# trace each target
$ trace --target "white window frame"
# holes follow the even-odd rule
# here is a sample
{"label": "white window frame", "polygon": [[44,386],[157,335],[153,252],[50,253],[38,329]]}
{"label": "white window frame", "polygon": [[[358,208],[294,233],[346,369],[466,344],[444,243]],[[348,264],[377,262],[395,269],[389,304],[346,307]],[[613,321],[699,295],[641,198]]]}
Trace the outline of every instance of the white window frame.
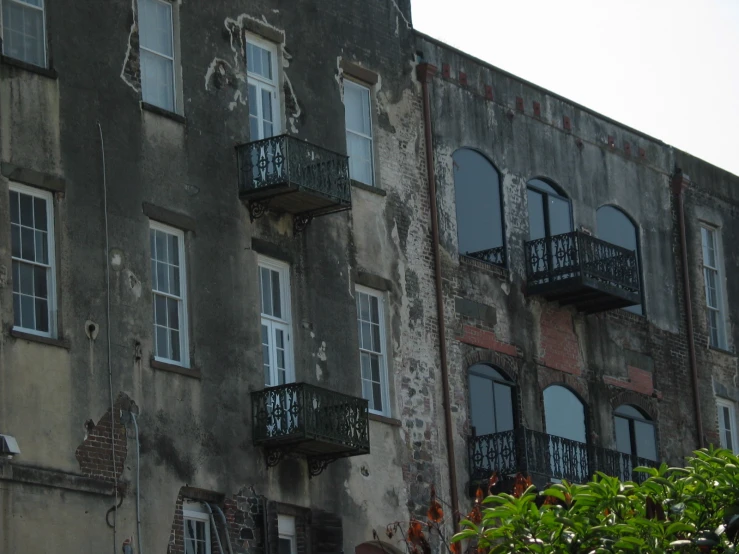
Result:
{"label": "white window frame", "polygon": [[187,529],[186,524],[187,520],[192,520],[204,523],[205,533],[205,552],[202,554],[211,554],[210,518],[209,514],[205,512],[201,504],[191,503],[183,505],[183,543],[187,543]]}
{"label": "white window frame", "polygon": [[[275,363],[276,357],[275,329],[281,329],[285,334],[285,363],[286,367],[285,384],[295,382],[294,356],[293,352],[291,302],[290,291],[290,267],[287,263],[259,255],[258,260],[258,279],[260,315],[260,346],[261,344],[261,329],[264,324],[269,328],[270,366],[270,384],[265,383],[265,386],[276,386],[279,382]],[[282,317],[278,318],[261,312],[262,298],[261,267],[278,272],[280,281],[280,298],[281,304],[280,308]]]}
{"label": "white window frame", "polygon": [[[364,380],[361,373],[361,353],[364,352],[379,356],[380,360],[381,394],[381,398],[383,406],[383,410],[375,410],[369,407],[369,412],[375,414],[390,417],[391,413],[389,385],[388,356],[388,352],[386,334],[386,303],[385,294],[379,291],[360,285],[355,285],[355,290],[357,294],[364,294],[378,299],[378,315],[379,319],[381,352],[376,352],[362,348],[361,342],[359,345],[360,359],[360,385]],[[359,308],[357,309],[357,318],[358,332],[359,334],[360,316]]]}
{"label": "white window frame", "polygon": [[247,85],[254,85],[257,89],[257,116],[260,124],[258,137],[250,137],[251,142],[264,139],[271,137],[264,136],[263,121],[263,108],[261,100],[261,95],[263,90],[269,91],[272,97],[272,110],[273,136],[281,135],[282,129],[281,113],[282,115],[280,88],[280,75],[278,71],[278,49],[277,44],[266,40],[251,33],[246,33],[244,59],[247,59],[246,47],[250,43],[261,48],[267,50],[271,53],[272,71],[272,80],[268,79],[261,75],[251,72],[247,63]]}
{"label": "white window frame", "polygon": [[[160,3],[168,6],[169,10],[169,21],[171,33],[171,49],[172,55],[170,56],[145,47],[140,43],[140,49],[167,60],[170,62],[172,69],[172,91],[171,89],[172,112],[176,113],[178,109],[177,96],[177,74],[175,62],[176,53],[175,46],[175,36],[174,13],[175,6],[172,1],[164,0],[143,0],[156,3]],[[142,100],[143,98],[144,83],[142,74]],[[169,109],[163,106],[156,106],[167,111]],[[139,22],[139,30],[141,26]],[[139,14],[142,12],[139,9]]]}
{"label": "white window frame", "polygon": [[278,537],[281,539],[288,539],[291,544],[291,554],[297,554],[297,538],[295,517],[281,514],[278,514]]}
{"label": "white window frame", "polygon": [[[47,283],[48,291],[47,302],[48,312],[49,332],[44,332],[31,328],[16,326],[12,327],[23,332],[43,337],[56,338],[57,334],[57,300],[56,289],[55,230],[53,196],[50,192],[37,189],[17,183],[11,183],[9,188],[8,199],[11,191],[43,199],[46,203],[47,231],[48,256],[49,262],[48,266],[49,276]],[[11,247],[11,269],[13,261],[38,266],[44,265],[19,258],[12,257],[12,244]],[[9,218],[8,224],[12,223]]]}
{"label": "white window frame", "polygon": [[[180,270],[180,296],[155,290],[155,276],[151,274],[151,288],[153,296],[160,295],[169,298],[176,298],[180,303],[180,348],[181,360],[176,360],[156,355],[156,321],[152,320],[152,328],[154,333],[153,340],[154,360],[183,367],[189,367],[190,363],[189,354],[189,326],[187,288],[187,261],[185,253],[185,234],[182,230],[150,219],[150,230],[157,230],[178,237]],[[154,253],[150,251],[150,264]]]}
{"label": "white window frame", "polygon": [[726,429],[722,422],[723,414],[723,408],[728,408],[729,412],[731,429],[730,429],[732,441],[733,451],[735,454],[739,454],[739,444],[737,444],[737,432],[736,423],[737,425],[735,404],[733,402],[720,398],[716,398],[717,410],[717,420],[721,448],[727,448],[724,433]]}
{"label": "white window frame", "polygon": [[[348,87],[355,87],[367,92],[368,98],[368,117],[370,134],[368,135],[352,130],[348,129],[345,122],[345,133],[351,134],[369,141],[370,147],[370,182],[365,184],[371,186],[375,186],[376,179],[375,172],[374,147],[374,128],[372,114],[372,106],[373,96],[371,87],[355,80],[345,77],[344,80],[344,88]],[[353,175],[351,179],[356,179]],[[348,137],[347,142],[348,145]]]}
{"label": "white window frame", "polygon": [[[703,223],[701,225],[701,250],[706,308],[706,320],[708,332],[708,340],[711,347],[727,350],[726,317],[726,297],[724,285],[724,273],[723,254],[719,238],[719,228]],[[704,232],[712,240],[716,266],[709,266],[703,250],[703,238]],[[710,272],[714,272],[716,283],[716,297],[717,306],[710,306],[709,301],[708,283],[707,274]],[[711,312],[716,313],[718,322],[718,344],[713,344],[711,336],[711,327],[710,316]]]}
{"label": "white window frame", "polygon": [[[41,6],[35,6],[22,0],[0,0],[1,1],[22,5],[24,7],[42,11],[42,39],[43,61],[39,67],[48,67],[48,61],[46,27],[45,18],[46,20],[45,6],[46,0],[41,0]],[[12,58],[33,65],[37,65],[32,62],[18,58]],[[5,49],[5,40],[3,40],[3,54],[7,56]],[[1,27],[4,32],[5,27],[4,20]],[[0,20],[2,20],[2,10],[0,10]]]}

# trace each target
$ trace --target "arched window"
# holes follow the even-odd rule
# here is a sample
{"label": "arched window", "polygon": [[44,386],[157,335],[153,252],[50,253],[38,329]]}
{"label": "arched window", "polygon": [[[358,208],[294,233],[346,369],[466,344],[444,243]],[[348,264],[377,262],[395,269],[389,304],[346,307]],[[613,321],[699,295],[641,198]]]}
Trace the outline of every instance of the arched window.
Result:
{"label": "arched window", "polygon": [[570,200],[560,191],[541,179],[532,179],[527,184],[528,209],[530,232],[530,241],[566,233],[572,231],[572,217]]}
{"label": "arched window", "polygon": [[614,412],[617,450],[622,453],[650,460],[657,461],[657,455],[654,422],[633,405],[621,405]]}
{"label": "arched window", "polygon": [[470,414],[473,435],[479,436],[514,430],[513,385],[501,373],[492,367],[481,364],[470,366],[469,373]]}
{"label": "arched window", "polygon": [[459,253],[501,266],[506,265],[501,186],[498,172],[486,158],[474,150],[462,148],[453,153],[453,164]]}
{"label": "arched window", "polygon": [[552,385],[545,389],[543,394],[545,415],[546,437],[536,449],[543,452],[548,452],[550,476],[555,479],[566,479],[572,482],[585,482],[589,476],[588,454],[586,445],[587,438],[584,403],[568,388],[558,385]]}
{"label": "arched window", "polygon": [[[597,234],[598,238],[618,246],[635,251],[637,264],[637,275],[640,274],[639,266],[640,260],[639,245],[637,228],[633,221],[621,210],[613,206],[607,205],[599,207],[596,213]],[[624,309],[637,314],[642,314],[643,312],[641,304],[633,306],[630,306]]]}

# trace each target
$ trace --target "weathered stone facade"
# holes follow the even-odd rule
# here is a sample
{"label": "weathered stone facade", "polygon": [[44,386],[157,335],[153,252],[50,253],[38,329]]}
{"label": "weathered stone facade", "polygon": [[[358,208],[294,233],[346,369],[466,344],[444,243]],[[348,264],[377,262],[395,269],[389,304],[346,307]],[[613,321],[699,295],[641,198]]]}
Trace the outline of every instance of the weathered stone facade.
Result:
{"label": "weathered stone facade", "polygon": [[[410,25],[410,0],[339,0],[173,2],[175,112],[143,104],[138,0],[114,0],[101,11],[87,2],[53,1],[45,8],[48,68],[38,68],[4,56],[0,65],[0,258],[0,433],[16,437],[22,453],[0,463],[0,549],[5,552],[119,551],[125,540],[138,551],[136,493],[140,495],[140,533],[143,552],[184,552],[183,505],[201,502],[222,509],[227,524],[214,517],[211,551],[216,552],[215,532],[238,553],[278,554],[278,514],[294,517],[297,554],[348,552],[384,533],[385,524],[424,513],[432,483],[443,498],[451,496],[444,409],[450,410],[460,509],[468,504],[469,366],[480,363],[497,367],[515,385],[516,423],[541,432],[545,429],[542,391],[551,384],[565,384],[586,404],[589,442],[614,449],[613,409],[625,403],[638,407],[656,423],[659,458],[675,464],[697,446],[675,205],[670,186],[677,167],[693,179],[686,193],[690,274],[704,432],[709,441],[719,441],[714,396],[738,402],[734,327],[739,284],[726,280],[728,351],[707,348],[699,219],[721,228],[726,276],[737,270],[737,177],[415,32]],[[384,298],[389,413],[369,418],[371,454],[337,460],[313,478],[303,457],[289,457],[268,469],[262,449],[253,446],[251,392],[264,389],[260,312],[259,255],[289,264],[295,380],[358,397],[362,395],[355,286],[368,286]],[[352,210],[316,218],[298,234],[290,214],[268,213],[254,221],[239,195],[234,146],[250,142],[245,32],[276,46],[282,128],[288,134],[345,154],[344,79],[364,81],[371,89],[375,187],[352,183]],[[535,176],[555,180],[572,200],[575,228],[595,229],[595,209],[606,204],[622,207],[639,226],[644,317],[620,310],[586,315],[526,293],[524,243],[528,238],[526,182]],[[10,188],[17,184],[52,193],[57,304],[53,337],[41,337],[14,328]],[[501,178],[507,262],[503,268],[458,255],[452,154],[462,146],[480,151],[496,166]],[[182,230],[184,239],[190,363],[182,368],[154,360],[150,234],[151,220]],[[451,404],[443,404],[431,220],[425,152],[424,100],[415,69],[424,62],[439,68],[429,85]]]}

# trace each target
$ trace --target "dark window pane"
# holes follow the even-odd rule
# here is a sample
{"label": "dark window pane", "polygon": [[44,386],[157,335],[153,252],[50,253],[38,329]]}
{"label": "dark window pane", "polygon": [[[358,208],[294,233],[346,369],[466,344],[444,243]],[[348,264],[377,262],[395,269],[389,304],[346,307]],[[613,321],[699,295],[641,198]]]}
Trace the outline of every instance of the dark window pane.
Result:
{"label": "dark window pane", "polygon": [[37,299],[35,303],[36,313],[36,320],[36,330],[44,332],[49,332],[48,320],[48,305],[47,301],[43,300]]}
{"label": "dark window pane", "polygon": [[21,258],[26,260],[35,261],[34,231],[30,228],[22,227],[21,230]]}
{"label": "dark window pane", "polygon": [[473,253],[503,245],[503,230],[499,176],[493,165],[479,153],[468,149],[461,149],[454,153],[453,160],[458,241],[460,254]]}
{"label": "dark window pane", "polygon": [[531,179],[527,184],[528,186],[533,187],[539,190],[547,193],[561,196],[561,194],[550,185],[544,181],[537,179]]}
{"label": "dark window pane", "polygon": [[157,265],[157,290],[161,292],[167,293],[169,292],[168,267],[165,263],[158,262]]}
{"label": "dark window pane", "polygon": [[171,359],[175,361],[181,361],[180,348],[180,335],[178,331],[173,330],[169,333],[171,333],[170,342],[172,354],[171,355]]}
{"label": "dark window pane", "polygon": [[180,329],[179,320],[179,301],[171,298],[167,298],[168,320],[168,326],[173,329]]}
{"label": "dark window pane", "polygon": [[19,263],[20,283],[20,292],[25,295],[34,295],[34,269],[32,265],[25,263]]}
{"label": "dark window pane", "polygon": [[636,408],[630,405],[625,404],[620,406],[615,410],[615,414],[621,415],[632,418],[641,419],[646,419],[644,415]]}
{"label": "dark window pane", "polygon": [[373,409],[377,411],[381,411],[383,410],[381,389],[381,385],[378,383],[373,383]]}
{"label": "dark window pane", "polygon": [[26,328],[35,329],[35,308],[33,298],[29,296],[21,296],[21,325]]}
{"label": "dark window pane", "polygon": [[46,202],[44,199],[36,197],[34,200],[34,208],[35,228],[38,230],[47,231],[47,219]]}
{"label": "dark window pane", "polygon": [[377,297],[372,296],[370,297],[371,313],[371,321],[374,323],[379,323],[379,305],[378,307],[379,302]]}
{"label": "dark window pane", "polygon": [[273,313],[274,317],[278,318],[282,318],[280,291],[280,274],[275,271],[271,271],[272,283],[272,295]]}
{"label": "dark window pane", "polygon": [[20,194],[20,219],[23,226],[33,227],[33,197],[25,194]]}
{"label": "dark window pane", "polygon": [[551,236],[571,232],[572,228],[570,205],[569,201],[560,199],[549,195],[549,228]]}
{"label": "dark window pane", "polygon": [[513,430],[514,426],[512,395],[512,388],[506,385],[494,383],[495,410],[496,432],[501,432]]}
{"label": "dark window pane", "polygon": [[641,421],[634,421],[634,426],[636,438],[637,451],[637,455],[641,457],[656,461],[657,457],[655,438],[654,428],[653,424]]}
{"label": "dark window pane", "polygon": [[269,270],[262,267],[260,270],[261,289],[262,313],[268,315],[272,315],[271,296]]}
{"label": "dark window pane", "polygon": [[168,235],[168,243],[169,263],[176,265],[179,265],[179,238],[175,235]]}
{"label": "dark window pane", "polygon": [[543,196],[539,193],[530,189],[527,191],[528,203],[528,210],[530,231],[529,236],[530,240],[540,239],[545,237],[545,226],[543,200]]}
{"label": "dark window pane", "polygon": [[12,264],[12,272],[13,292],[20,292],[20,282],[21,284],[20,270],[21,262],[13,261]]}
{"label": "dark window pane", "polygon": [[48,297],[47,283],[48,277],[48,271],[45,267],[34,266],[34,290],[35,296],[44,299]]}
{"label": "dark window pane", "polygon": [[35,231],[35,261],[40,263],[49,264],[48,253],[48,237],[47,233],[40,231]]}
{"label": "dark window pane", "polygon": [[156,345],[156,355],[163,358],[169,358],[168,336],[166,327],[157,326],[155,327]]}
{"label": "dark window pane", "polygon": [[166,305],[167,301],[166,297],[159,295],[155,295],[154,299],[155,311],[155,323],[158,325],[167,326],[167,312]]}
{"label": "dark window pane", "polygon": [[292,552],[291,540],[284,538],[279,538],[279,543],[278,554],[291,554]]}
{"label": "dark window pane", "polygon": [[586,439],[584,408],[579,399],[567,388],[554,385],[544,390],[544,399],[546,431],[549,434],[585,443]]}
{"label": "dark window pane", "polygon": [[470,414],[472,426],[475,428],[475,434],[479,436],[494,433],[496,428],[494,412],[494,401],[492,384],[491,380],[470,373],[469,377],[470,399]]}
{"label": "dark window pane", "polygon": [[13,293],[13,298],[14,320],[14,326],[22,326],[21,319],[21,295]]}
{"label": "dark window pane", "polygon": [[621,417],[614,417],[615,424],[616,438],[616,449],[620,452],[627,454],[632,454],[631,449],[631,441],[629,420]]}
{"label": "dark window pane", "polygon": [[15,191],[10,191],[10,203],[11,223],[20,223],[19,206],[19,193]]}
{"label": "dark window pane", "polygon": [[11,225],[11,234],[12,256],[15,257],[21,257],[21,236],[20,227],[16,225]]}
{"label": "dark window pane", "polygon": [[155,238],[156,232],[154,229],[150,229],[150,254],[152,259],[156,259],[156,242]]}

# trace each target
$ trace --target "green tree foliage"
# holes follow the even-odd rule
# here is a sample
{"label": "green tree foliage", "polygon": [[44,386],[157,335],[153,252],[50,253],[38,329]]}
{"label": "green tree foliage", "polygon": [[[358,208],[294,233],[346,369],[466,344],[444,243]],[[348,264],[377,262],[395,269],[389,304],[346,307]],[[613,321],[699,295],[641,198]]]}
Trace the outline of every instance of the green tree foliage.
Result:
{"label": "green tree foliage", "polygon": [[684,468],[666,467],[637,469],[649,476],[642,483],[626,482],[599,473],[588,483],[582,485],[556,484],[539,493],[530,485],[526,491],[487,496],[461,523],[462,530],[452,538],[455,551],[475,549],[481,554],[517,553],[564,554],[636,553],[736,553],[739,535],[739,458],[727,450],[703,449],[695,453]]}

